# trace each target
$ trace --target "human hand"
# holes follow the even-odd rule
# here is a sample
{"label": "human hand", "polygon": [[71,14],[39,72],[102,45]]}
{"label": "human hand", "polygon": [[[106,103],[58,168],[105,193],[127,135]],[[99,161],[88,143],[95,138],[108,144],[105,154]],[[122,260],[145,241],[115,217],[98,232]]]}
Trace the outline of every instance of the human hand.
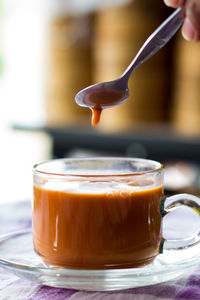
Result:
{"label": "human hand", "polygon": [[182,34],[185,39],[189,41],[200,41],[200,0],[164,0],[165,4],[172,7],[176,8],[181,7],[185,4],[185,16],[184,23],[182,27]]}

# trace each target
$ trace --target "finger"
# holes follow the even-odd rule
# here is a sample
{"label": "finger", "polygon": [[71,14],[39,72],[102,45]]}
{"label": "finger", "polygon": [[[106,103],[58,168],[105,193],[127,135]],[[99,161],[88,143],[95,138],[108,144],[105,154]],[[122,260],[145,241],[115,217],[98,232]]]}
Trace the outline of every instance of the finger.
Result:
{"label": "finger", "polygon": [[178,7],[182,7],[184,5],[185,1],[186,0],[164,0],[165,4],[168,6],[176,8]]}
{"label": "finger", "polygon": [[184,38],[188,41],[196,41],[197,37],[196,30],[192,23],[191,23],[189,18],[186,18],[183,25],[182,30],[182,34]]}
{"label": "finger", "polygon": [[200,39],[200,21],[199,23],[200,17],[200,1],[198,0],[191,0],[186,2],[186,16],[183,27],[182,28],[182,33],[185,39],[191,41],[199,41]]}

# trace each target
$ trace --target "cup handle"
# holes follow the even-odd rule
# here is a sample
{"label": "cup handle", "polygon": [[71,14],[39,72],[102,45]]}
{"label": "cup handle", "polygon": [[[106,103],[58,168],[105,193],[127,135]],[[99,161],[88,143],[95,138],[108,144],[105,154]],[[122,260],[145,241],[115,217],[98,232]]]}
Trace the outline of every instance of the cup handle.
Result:
{"label": "cup handle", "polygon": [[[165,250],[178,250],[187,248],[195,245],[200,242],[200,198],[196,196],[189,194],[178,194],[169,197],[163,198],[161,202],[161,206],[162,228],[163,232],[163,224],[166,218],[170,216],[170,214],[176,213],[180,207],[188,207],[192,209],[195,217],[196,218],[192,217],[193,221],[190,227],[190,236],[181,237],[165,238],[162,231],[162,239],[161,239],[159,252],[161,253]],[[178,222],[183,222],[186,220],[183,218]],[[165,223],[167,224],[167,219]],[[195,222],[194,221],[195,218]],[[195,223],[195,227],[194,224]]]}

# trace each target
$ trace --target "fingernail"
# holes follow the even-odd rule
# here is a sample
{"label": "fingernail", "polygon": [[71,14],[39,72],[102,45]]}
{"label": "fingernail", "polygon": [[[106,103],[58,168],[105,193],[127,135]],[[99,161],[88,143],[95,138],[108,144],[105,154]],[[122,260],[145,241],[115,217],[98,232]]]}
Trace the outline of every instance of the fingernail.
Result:
{"label": "fingernail", "polygon": [[183,5],[184,1],[185,0],[164,0],[166,5],[169,6],[174,7],[178,7]]}
{"label": "fingernail", "polygon": [[164,1],[167,6],[171,6],[172,4],[170,0],[164,0]]}
{"label": "fingernail", "polygon": [[184,38],[188,41],[195,41],[197,37],[197,33],[193,25],[190,21],[189,18],[186,18],[183,25],[182,30],[182,34]]}

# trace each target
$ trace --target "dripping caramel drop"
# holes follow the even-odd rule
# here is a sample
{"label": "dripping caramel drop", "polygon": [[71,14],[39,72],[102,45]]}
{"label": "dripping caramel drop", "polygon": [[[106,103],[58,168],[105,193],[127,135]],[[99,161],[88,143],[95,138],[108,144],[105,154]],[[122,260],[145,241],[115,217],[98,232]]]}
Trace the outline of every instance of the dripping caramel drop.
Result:
{"label": "dripping caramel drop", "polygon": [[93,108],[92,111],[92,124],[93,126],[97,126],[100,120],[102,109],[100,108]]}

